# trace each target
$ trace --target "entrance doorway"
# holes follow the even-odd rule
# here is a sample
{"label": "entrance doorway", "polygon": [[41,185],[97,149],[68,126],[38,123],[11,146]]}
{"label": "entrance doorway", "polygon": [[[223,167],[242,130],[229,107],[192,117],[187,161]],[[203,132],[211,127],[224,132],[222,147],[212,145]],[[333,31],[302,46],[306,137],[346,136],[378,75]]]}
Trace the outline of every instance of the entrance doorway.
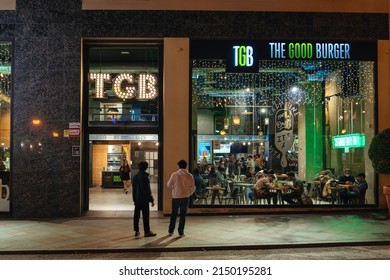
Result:
{"label": "entrance doorway", "polygon": [[[158,187],[159,166],[158,141],[144,140],[90,140],[97,137],[90,137],[89,146],[90,155],[89,160],[89,211],[130,211],[134,209],[134,205],[132,197],[132,185],[127,194],[124,190],[119,171],[123,159],[126,158],[129,163],[131,170],[131,179],[138,171],[138,166],[139,162],[144,161],[148,162],[148,168],[145,172],[149,173],[149,178],[151,185],[152,194],[157,206],[159,194]],[[153,207],[150,211],[157,211],[159,207]],[[132,139],[131,135],[125,138]]]}

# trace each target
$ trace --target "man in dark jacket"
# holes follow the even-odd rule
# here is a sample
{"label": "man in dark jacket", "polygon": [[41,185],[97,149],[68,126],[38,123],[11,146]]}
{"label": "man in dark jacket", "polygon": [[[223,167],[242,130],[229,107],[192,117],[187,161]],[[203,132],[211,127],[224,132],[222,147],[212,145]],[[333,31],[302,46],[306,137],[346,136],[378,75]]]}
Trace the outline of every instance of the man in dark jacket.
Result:
{"label": "man in dark jacket", "polygon": [[140,171],[133,177],[132,183],[133,187],[132,191],[133,199],[135,205],[133,222],[135,234],[136,238],[140,236],[139,227],[140,212],[142,211],[143,222],[144,230],[144,237],[152,237],[157,235],[150,230],[149,219],[150,214],[149,209],[149,202],[153,208],[154,204],[154,199],[152,195],[149,178],[148,179],[149,173],[145,172],[148,167],[148,163],[145,161],[141,161],[138,166]]}

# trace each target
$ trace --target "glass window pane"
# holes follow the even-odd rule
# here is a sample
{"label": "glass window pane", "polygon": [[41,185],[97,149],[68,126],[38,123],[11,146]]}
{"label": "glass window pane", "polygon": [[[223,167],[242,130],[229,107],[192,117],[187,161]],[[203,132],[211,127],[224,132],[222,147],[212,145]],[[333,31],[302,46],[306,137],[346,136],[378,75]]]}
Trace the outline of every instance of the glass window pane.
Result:
{"label": "glass window pane", "polygon": [[[259,73],[230,73],[226,71],[226,61],[222,59],[208,59],[192,59],[192,129],[195,142],[194,161],[206,183],[205,193],[207,204],[270,205],[277,207],[287,203],[290,190],[283,188],[293,182],[286,182],[287,172],[294,172],[297,178],[304,182],[304,190],[311,197],[313,202],[324,206],[337,204],[349,207],[353,204],[374,204],[374,172],[367,160],[367,145],[374,134],[374,106],[375,102],[374,73],[374,61],[346,61],[262,60],[258,61]],[[354,184],[357,174],[365,173],[369,187],[362,202],[353,195],[357,188],[337,183],[346,168],[351,169]],[[272,187],[265,196],[256,196],[258,178],[255,174],[261,169],[272,170],[281,187],[275,189],[276,181],[271,182]],[[288,203],[302,205],[300,194]],[[235,188],[239,189],[237,198],[232,198],[233,192]],[[217,184],[222,188],[218,191],[212,188]],[[200,198],[199,203],[205,204],[206,200]]]}
{"label": "glass window pane", "polygon": [[11,187],[9,183],[10,165],[11,156],[10,151],[10,134],[11,112],[11,96],[12,52],[12,46],[11,42],[0,41],[0,176],[1,180],[0,189],[0,212],[10,212],[10,195]]}
{"label": "glass window pane", "polygon": [[109,46],[111,47],[91,47],[89,50],[89,69],[88,73],[89,95],[89,126],[128,126],[144,125],[157,126],[158,122],[159,106],[158,100],[159,90],[159,47],[154,47]]}

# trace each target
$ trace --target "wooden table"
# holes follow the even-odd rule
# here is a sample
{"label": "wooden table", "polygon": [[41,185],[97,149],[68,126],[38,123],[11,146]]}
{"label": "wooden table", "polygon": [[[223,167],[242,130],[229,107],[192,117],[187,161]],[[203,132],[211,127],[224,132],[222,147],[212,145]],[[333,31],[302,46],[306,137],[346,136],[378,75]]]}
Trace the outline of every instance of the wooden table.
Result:
{"label": "wooden table", "polygon": [[342,204],[341,198],[340,195],[340,190],[347,190],[354,186],[351,184],[338,184],[338,183],[334,186],[330,186],[329,189],[331,190],[331,194],[332,204],[334,204],[336,200],[338,204]]}

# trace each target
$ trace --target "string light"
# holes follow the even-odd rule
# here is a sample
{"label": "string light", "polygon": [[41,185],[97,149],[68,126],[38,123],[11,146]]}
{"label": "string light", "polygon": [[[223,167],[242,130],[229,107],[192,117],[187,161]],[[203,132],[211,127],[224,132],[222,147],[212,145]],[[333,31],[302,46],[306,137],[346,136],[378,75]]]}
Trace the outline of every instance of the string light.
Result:
{"label": "string light", "polygon": [[[319,98],[314,92],[324,92],[323,81],[326,85],[332,84],[344,89],[345,93],[338,95],[345,102],[374,102],[374,62],[361,61],[357,62],[333,61],[259,61],[259,73],[252,74],[248,73],[225,73],[226,62],[222,60],[193,60],[192,87],[193,103],[201,107],[207,107],[216,108],[228,105],[245,105],[249,106],[264,105],[272,105],[272,103],[291,103],[299,105],[309,105],[324,104],[328,99]],[[275,108],[270,110],[270,115],[275,114]],[[357,83],[360,78],[365,83]],[[252,88],[255,97],[251,94]]]}

